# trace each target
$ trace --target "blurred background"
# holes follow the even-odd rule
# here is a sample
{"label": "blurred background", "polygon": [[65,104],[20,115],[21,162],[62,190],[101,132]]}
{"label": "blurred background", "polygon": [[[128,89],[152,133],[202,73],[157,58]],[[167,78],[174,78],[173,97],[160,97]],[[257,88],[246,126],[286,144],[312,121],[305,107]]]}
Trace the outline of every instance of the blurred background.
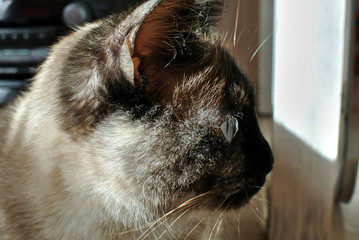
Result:
{"label": "blurred background", "polygon": [[[257,94],[257,110],[264,135],[271,143],[275,157],[275,167],[265,187],[242,212],[240,238],[246,240],[260,240],[264,239],[279,240],[298,239],[309,240],[314,239],[359,240],[359,184],[357,174],[359,155],[359,15],[357,0],[223,0],[224,9],[221,23],[217,29],[223,36],[225,46],[255,85]],[[67,34],[75,27],[123,10],[139,1],[120,0],[0,0],[0,105],[4,106],[12,101],[20,91],[25,91],[37,69],[47,56],[50,46],[62,36]]]}

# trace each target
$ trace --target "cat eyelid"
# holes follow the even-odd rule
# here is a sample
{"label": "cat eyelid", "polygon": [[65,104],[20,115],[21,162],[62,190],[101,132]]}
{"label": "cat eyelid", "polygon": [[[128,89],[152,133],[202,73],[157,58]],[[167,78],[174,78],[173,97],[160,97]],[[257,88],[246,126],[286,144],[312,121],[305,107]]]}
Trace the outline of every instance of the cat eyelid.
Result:
{"label": "cat eyelid", "polygon": [[234,114],[235,117],[241,120],[243,120],[244,116],[244,113],[243,112],[239,112],[239,113]]}

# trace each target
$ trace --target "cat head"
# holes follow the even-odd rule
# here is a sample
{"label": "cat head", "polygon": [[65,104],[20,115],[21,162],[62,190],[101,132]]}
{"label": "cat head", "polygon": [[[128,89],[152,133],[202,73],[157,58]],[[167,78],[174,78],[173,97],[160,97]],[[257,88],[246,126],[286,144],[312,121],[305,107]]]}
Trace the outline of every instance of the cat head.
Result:
{"label": "cat head", "polygon": [[94,147],[106,149],[111,152],[114,163],[121,162],[121,174],[126,173],[126,180],[138,187],[138,193],[145,191],[147,196],[156,196],[164,201],[196,194],[211,193],[205,206],[218,206],[222,201],[232,206],[240,206],[259,190],[272,166],[273,160],[270,148],[260,131],[256,117],[254,87],[211,31],[220,15],[220,2],[208,0],[168,0],[158,1],[150,0],[122,15],[116,15],[83,28],[81,37],[66,49],[69,56],[59,64],[60,80],[58,98],[62,107],[63,129],[76,138],[90,136],[97,139]]}

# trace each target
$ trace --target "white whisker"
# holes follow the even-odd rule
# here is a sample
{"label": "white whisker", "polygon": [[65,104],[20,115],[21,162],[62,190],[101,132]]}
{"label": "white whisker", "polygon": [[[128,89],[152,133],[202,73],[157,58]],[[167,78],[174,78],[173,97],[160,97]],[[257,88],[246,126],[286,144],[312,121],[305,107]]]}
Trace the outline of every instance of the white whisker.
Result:
{"label": "white whisker", "polygon": [[[249,205],[252,211],[255,215],[261,222],[261,223],[266,224],[265,222],[257,213],[253,208],[250,203]],[[258,209],[257,207],[257,211],[260,212]]]}
{"label": "white whisker", "polygon": [[[210,233],[208,240],[211,240],[213,233],[216,228],[216,227],[218,224],[218,223],[223,221],[223,218],[222,217],[225,210],[223,210],[218,218],[215,223]],[[218,227],[217,230],[218,232]]]}
{"label": "white whisker", "polygon": [[252,61],[256,55],[263,46],[269,39],[273,34],[274,33],[272,33],[268,35],[262,42],[255,51],[250,59],[250,61]]}
{"label": "white whisker", "polygon": [[207,217],[205,217],[201,219],[191,230],[186,236],[183,240],[186,240],[193,232],[206,218]]}
{"label": "white whisker", "polygon": [[[214,231],[214,230],[218,224],[219,220],[221,225],[222,221],[223,221],[223,215],[230,205],[232,203],[233,199],[232,199],[222,211],[217,220],[216,221],[215,225],[213,227],[209,236],[208,240],[210,240]],[[224,202],[228,200],[228,197],[224,199],[217,209],[219,210],[220,208],[224,203]],[[217,227],[217,234],[219,229]]]}
{"label": "white whisker", "polygon": [[188,209],[184,211],[184,212],[179,215],[181,216],[179,216],[169,225],[167,229],[163,231],[163,233],[156,239],[160,239],[173,225],[185,214],[190,210],[193,208],[188,208]]}
{"label": "white whisker", "polygon": [[192,209],[195,205],[201,203],[198,201],[202,199],[200,198],[204,198],[209,196],[213,193],[211,192],[208,192],[201,194],[190,199],[186,201],[174,209],[170,211],[151,224],[137,239],[138,240],[145,239],[167,220],[168,217],[176,214],[184,210]]}
{"label": "white whisker", "polygon": [[240,6],[240,0],[238,0],[237,8],[236,19],[235,25],[235,29],[233,37],[233,46],[236,46],[237,35],[238,27],[239,18]]}
{"label": "white whisker", "polygon": [[216,229],[216,233],[214,237],[215,237],[215,239],[218,234],[222,225],[223,219],[224,218],[222,218],[219,223]]}
{"label": "white whisker", "polygon": [[238,211],[237,223],[237,227],[238,239],[240,239],[240,211]]}
{"label": "white whisker", "polygon": [[253,199],[255,199],[266,203],[267,204],[271,203],[266,199],[264,198],[260,198],[256,196],[253,196]]}

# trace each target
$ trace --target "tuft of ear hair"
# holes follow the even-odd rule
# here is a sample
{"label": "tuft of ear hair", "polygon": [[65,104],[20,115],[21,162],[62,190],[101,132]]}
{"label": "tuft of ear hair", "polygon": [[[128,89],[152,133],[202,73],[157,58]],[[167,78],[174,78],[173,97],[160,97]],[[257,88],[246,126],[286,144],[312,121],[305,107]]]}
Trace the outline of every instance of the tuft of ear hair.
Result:
{"label": "tuft of ear hair", "polygon": [[191,74],[201,69],[206,63],[205,55],[208,51],[207,46],[201,39],[209,33],[212,27],[216,25],[221,12],[222,5],[219,1],[213,0],[162,0],[146,15],[139,25],[133,27],[123,44],[121,50],[122,71],[131,84],[136,87],[146,83],[146,94],[150,101],[163,103],[170,97],[172,89],[184,74]]}
{"label": "tuft of ear hair", "polygon": [[209,33],[210,28],[214,25],[218,11],[214,1],[203,1],[189,0],[185,1],[171,0],[163,0],[152,12],[148,14],[139,28],[135,40],[135,50],[134,54],[145,61],[149,58],[151,62],[156,61],[156,63],[162,62],[162,67],[168,67],[170,63],[177,60],[179,61],[186,56],[191,55],[191,44],[197,41],[198,35]]}

